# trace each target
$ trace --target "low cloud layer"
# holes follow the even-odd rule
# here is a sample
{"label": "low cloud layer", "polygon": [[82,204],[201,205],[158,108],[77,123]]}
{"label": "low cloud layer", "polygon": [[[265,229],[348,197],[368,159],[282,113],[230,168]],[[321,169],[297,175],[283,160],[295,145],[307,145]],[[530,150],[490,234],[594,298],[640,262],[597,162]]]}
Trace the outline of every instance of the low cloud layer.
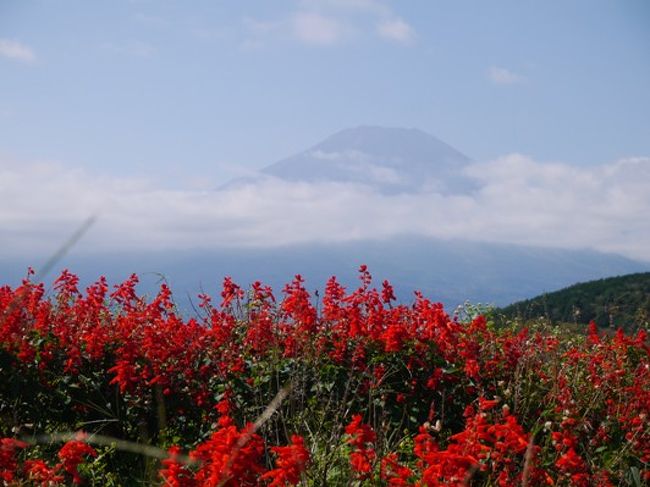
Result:
{"label": "low cloud layer", "polygon": [[570,248],[592,248],[650,261],[650,158],[631,158],[599,166],[579,167],[557,163],[540,163],[520,154],[511,154],[491,162],[469,165],[465,172],[478,183],[478,190],[466,195],[421,192],[414,194],[382,194],[363,184],[319,183],[296,183],[270,178],[217,191],[173,190],[158,188],[143,180],[99,176],[82,170],[48,163],[29,164],[0,160],[0,242],[6,255],[29,255],[52,252],[90,215],[97,215],[98,221],[78,245],[78,251],[215,248],[221,246],[271,246],[315,241],[327,242],[366,238],[383,238],[404,234]]}

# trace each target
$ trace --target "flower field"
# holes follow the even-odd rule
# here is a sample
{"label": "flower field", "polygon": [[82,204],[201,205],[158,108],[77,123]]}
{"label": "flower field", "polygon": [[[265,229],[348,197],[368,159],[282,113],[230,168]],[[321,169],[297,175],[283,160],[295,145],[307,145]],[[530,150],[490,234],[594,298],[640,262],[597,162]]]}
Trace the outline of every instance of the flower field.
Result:
{"label": "flower field", "polygon": [[26,278],[20,287],[0,287],[0,479],[6,485],[49,485],[289,486],[427,486],[450,485],[495,486],[585,486],[646,485],[650,480],[650,348],[646,333],[603,335],[592,324],[584,335],[542,323],[494,325],[488,317],[469,312],[451,317],[442,306],[417,293],[411,305],[398,305],[388,281],[375,288],[366,267],[361,266],[359,288],[347,290],[332,277],[321,296],[309,293],[299,275],[278,295],[259,282],[246,291],[227,278],[218,300],[201,294],[193,318],[184,318],[177,310],[170,290],[163,284],[158,295],[148,300],[136,293],[137,276],[111,288],[103,278],[81,293],[76,276],[65,271],[50,290]]}

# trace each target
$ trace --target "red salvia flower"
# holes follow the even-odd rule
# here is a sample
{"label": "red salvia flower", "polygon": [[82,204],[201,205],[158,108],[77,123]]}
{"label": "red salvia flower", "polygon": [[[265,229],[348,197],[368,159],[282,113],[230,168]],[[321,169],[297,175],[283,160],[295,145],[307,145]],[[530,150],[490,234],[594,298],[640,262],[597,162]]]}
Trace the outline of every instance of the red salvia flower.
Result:
{"label": "red salvia flower", "polygon": [[345,427],[345,433],[351,437],[346,441],[354,448],[350,454],[350,464],[353,470],[361,480],[369,477],[372,470],[372,465],[375,459],[376,455],[373,444],[376,439],[376,434],[370,426],[362,423],[362,416],[358,414],[353,416],[352,421]]}
{"label": "red salvia flower", "polygon": [[23,466],[23,470],[26,474],[28,479],[35,483],[39,484],[43,487],[47,487],[64,482],[64,476],[59,473],[60,468],[55,467],[53,468],[49,467],[42,459],[31,459],[30,460],[26,460]]}
{"label": "red salvia flower", "polygon": [[27,444],[21,441],[10,438],[2,438],[0,441],[0,479],[1,479],[8,484],[14,480],[18,466],[16,458],[16,454],[18,450],[25,448]]}
{"label": "red salvia flower", "polygon": [[287,485],[296,485],[300,482],[301,476],[305,469],[310,457],[309,453],[304,444],[304,439],[300,436],[296,435],[292,435],[291,440],[291,444],[287,446],[280,446],[272,447],[271,451],[277,455],[276,463],[276,468],[260,476],[260,480],[271,480],[269,487],[283,487]]}
{"label": "red salvia flower", "polygon": [[61,466],[67,473],[71,475],[75,484],[80,484],[84,481],[79,474],[77,467],[85,461],[84,457],[89,456],[96,457],[97,453],[94,448],[82,441],[73,440],[66,442],[57,454],[61,461]]}

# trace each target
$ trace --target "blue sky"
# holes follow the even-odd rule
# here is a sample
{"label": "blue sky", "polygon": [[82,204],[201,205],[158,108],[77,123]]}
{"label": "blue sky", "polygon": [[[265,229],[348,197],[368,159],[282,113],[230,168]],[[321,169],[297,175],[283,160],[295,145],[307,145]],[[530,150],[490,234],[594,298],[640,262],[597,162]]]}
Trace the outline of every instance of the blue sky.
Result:
{"label": "blue sky", "polygon": [[[88,245],[188,247],[193,242],[291,243],[278,237],[298,235],[291,229],[301,227],[300,239],[389,236],[398,233],[418,232],[438,237],[472,238],[528,244],[595,248],[650,260],[650,230],[646,222],[650,205],[650,3],[644,0],[480,1],[297,0],[233,1],[116,0],[108,2],[0,0],[0,198],[3,247],[26,251],[46,238],[63,240],[92,211],[104,212]],[[311,146],[337,130],[362,124],[420,128],[447,142],[477,161],[467,172],[484,186],[473,198],[456,199],[437,194],[388,198],[356,188],[266,186],[231,195],[203,192]],[[411,221],[414,208],[432,213]],[[179,222],[193,227],[179,237]]]}
{"label": "blue sky", "polygon": [[[0,74],[0,151],[18,158],[55,160],[117,172],[150,174],[152,169],[171,182],[181,168],[216,179],[226,179],[243,167],[256,169],[313,144],[341,128],[363,124],[418,127],[441,138],[477,160],[488,160],[508,152],[521,152],[537,159],[591,164],[650,153],[650,3],[643,1],[424,1],[392,2],[375,0],[203,2],[160,1],[62,2],[1,0],[0,5]],[[25,53],[12,55],[11,47],[23,47]]]}

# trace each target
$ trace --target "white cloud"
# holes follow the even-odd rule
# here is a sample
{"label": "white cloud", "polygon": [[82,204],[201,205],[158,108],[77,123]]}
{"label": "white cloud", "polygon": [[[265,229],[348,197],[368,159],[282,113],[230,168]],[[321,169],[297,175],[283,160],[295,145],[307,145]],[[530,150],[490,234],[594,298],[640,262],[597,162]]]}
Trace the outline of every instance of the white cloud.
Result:
{"label": "white cloud", "polygon": [[525,80],[523,76],[516,73],[506,68],[494,66],[491,66],[487,71],[487,76],[489,80],[496,84],[506,85],[519,83]]}
{"label": "white cloud", "polygon": [[360,161],[365,162],[369,157],[366,153],[356,150],[337,151],[331,152],[333,151],[312,150],[308,154],[313,157],[321,160],[330,161],[350,160],[355,161]]}
{"label": "white cloud", "polygon": [[373,163],[371,156],[361,151],[353,150],[347,150],[340,152],[327,152],[320,150],[309,151],[309,156],[327,162],[331,166],[339,166],[342,172],[347,172],[351,174],[355,174],[359,180],[364,180],[371,184],[375,183],[382,184],[397,184],[406,183],[406,178],[395,169]]}
{"label": "white cloud", "polygon": [[299,12],[293,15],[291,23],[294,36],[299,40],[307,44],[328,46],[335,44],[343,38],[346,29],[342,23],[335,18],[312,12]]}
{"label": "white cloud", "polygon": [[[650,209],[650,158],[633,158],[593,167],[580,167],[559,163],[540,163],[522,155],[512,154],[490,162],[473,164],[465,172],[479,183],[480,189],[468,195],[443,194],[433,191],[410,194],[381,194],[362,184],[321,183],[293,183],[271,178],[218,191],[162,189],[138,179],[100,177],[84,171],[59,165],[14,163],[0,160],[0,223],[3,251],[8,254],[52,251],[52,242],[62,242],[88,215],[98,214],[99,220],[80,245],[81,249],[103,250],[212,248],[220,246],[268,246],[315,241],[343,241],[358,238],[381,238],[404,234],[568,248],[588,248],[619,253],[635,258],[650,260],[650,226],[646,223]],[[377,177],[393,177],[389,173]]]}
{"label": "white cloud", "polygon": [[312,46],[331,46],[339,44],[345,40],[369,34],[369,26],[374,26],[375,34],[390,41],[405,44],[412,43],[415,38],[415,31],[406,21],[396,16],[386,2],[378,0],[299,0],[294,11],[276,20],[244,19],[246,35],[242,45],[247,48],[251,46],[258,48],[270,39],[287,38]]}
{"label": "white cloud", "polygon": [[36,57],[32,49],[28,46],[17,41],[9,39],[0,39],[0,56],[13,60],[28,63],[35,61]]}
{"label": "white cloud", "polygon": [[393,18],[380,21],[377,25],[377,31],[380,36],[388,40],[389,40],[404,44],[411,44],[415,39],[415,33],[412,27],[402,19],[398,18]]}
{"label": "white cloud", "polygon": [[288,17],[280,20],[261,20],[248,17],[243,19],[243,23],[248,35],[240,45],[245,50],[257,50],[267,44],[269,40],[277,38],[288,38],[307,45],[316,46],[332,46],[343,40],[349,33],[349,28],[344,22],[335,17],[311,11],[298,11]]}

